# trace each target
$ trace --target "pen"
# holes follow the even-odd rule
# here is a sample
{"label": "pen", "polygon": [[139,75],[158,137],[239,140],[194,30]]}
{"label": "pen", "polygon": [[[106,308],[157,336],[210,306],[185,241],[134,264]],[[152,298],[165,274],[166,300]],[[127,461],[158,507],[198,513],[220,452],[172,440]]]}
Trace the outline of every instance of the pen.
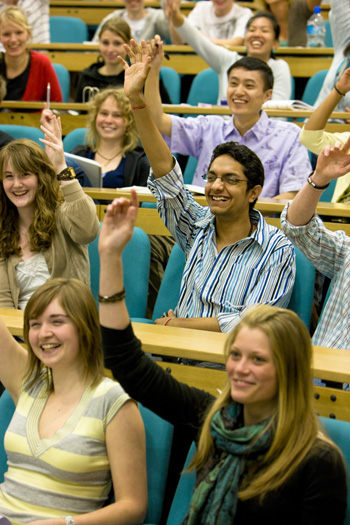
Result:
{"label": "pen", "polygon": [[[164,53],[164,55],[165,59],[169,61],[170,59],[170,57],[168,53]],[[159,45],[156,41],[155,45],[158,49]]]}
{"label": "pen", "polygon": [[48,82],[47,85],[47,101],[46,99],[47,105],[47,109],[50,109],[50,82]]}

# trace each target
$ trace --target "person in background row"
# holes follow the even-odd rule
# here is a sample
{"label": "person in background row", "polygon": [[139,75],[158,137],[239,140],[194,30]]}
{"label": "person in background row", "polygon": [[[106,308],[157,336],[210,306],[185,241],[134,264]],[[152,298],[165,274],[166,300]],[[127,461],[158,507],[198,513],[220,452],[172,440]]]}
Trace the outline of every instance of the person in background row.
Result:
{"label": "person in background row", "polygon": [[[134,38],[139,43],[143,40],[148,40],[154,37],[155,34],[159,34],[162,40],[167,40],[169,37],[169,24],[162,9],[147,7],[144,6],[144,0],[124,0],[125,5],[125,9],[114,11],[103,19],[96,31],[92,41],[97,42],[99,41],[101,30],[105,22],[115,17],[119,17],[125,20],[130,27]],[[165,5],[165,0],[161,1],[162,6]]]}
{"label": "person in background row", "polygon": [[49,43],[50,41],[49,5],[49,0],[2,0],[0,3],[0,12],[8,6],[16,6],[22,9],[28,20],[28,24],[32,27],[32,41],[35,43]]}
{"label": "person in background row", "polygon": [[14,6],[10,6],[3,10],[0,16],[0,40],[4,47],[6,52],[0,54],[0,74],[5,78],[7,86],[6,100],[41,101],[45,101],[47,96],[47,84],[50,83],[51,89],[51,101],[56,102],[62,102],[62,95],[59,83],[53,67],[50,62],[49,58],[44,54],[27,49],[27,43],[31,36],[31,28],[22,10],[18,7]]}
{"label": "person in background row", "polygon": [[146,186],[150,166],[143,149],[139,144],[138,135],[133,114],[130,103],[124,93],[123,89],[107,89],[97,94],[90,103],[87,121],[87,144],[77,146],[72,150],[73,154],[95,160],[102,166],[103,178],[103,187],[113,188],[136,185],[141,186]]}
{"label": "person in background row", "polygon": [[191,465],[196,471],[196,483],[189,510],[183,504],[184,523],[196,525],[213,523],[227,525],[261,523],[272,525],[344,525],[347,500],[347,474],[344,460],[338,448],[325,434],[317,418],[313,402],[311,361],[312,347],[309,334],[304,324],[294,312],[266,305],[256,305],[249,309],[228,337],[225,348],[227,379],[217,399],[209,393],[179,382],[144,354],[141,343],[134,335],[124,298],[121,254],[125,245],[131,237],[137,214],[137,195],[133,193],[131,202],[126,199],[116,199],[108,208],[99,239],[100,269],[100,293],[109,297],[118,295],[120,301],[100,304],[100,319],[105,365],[130,395],[176,427],[181,433],[197,443],[197,451]]}
{"label": "person in background row", "polygon": [[27,139],[14,140],[5,146],[0,153],[0,307],[23,309],[34,291],[49,279],[55,277],[76,278],[89,285],[90,279],[89,259],[87,245],[95,239],[99,232],[99,222],[96,215],[96,208],[91,198],[85,194],[75,177],[74,169],[66,167],[61,136],[60,120],[53,120],[54,133],[43,127],[46,154],[40,145]]}
{"label": "person in background row", "polygon": [[[0,149],[8,143],[12,141],[13,137],[6,133],[0,130]],[[0,105],[1,107],[1,102],[5,96],[6,94],[6,82],[2,76],[0,76]]]}
{"label": "person in background row", "polygon": [[[258,58],[269,65],[273,73],[274,81],[271,100],[287,100],[291,98],[291,74],[287,62],[282,59],[275,60],[273,55],[274,51],[278,47],[279,27],[275,18],[271,13],[262,11],[249,18],[245,31],[244,44],[247,50],[247,56]],[[214,44],[206,38],[191,24],[190,19],[182,14],[177,0],[168,0],[166,12],[176,30],[186,41],[219,75],[219,83],[218,104],[227,99],[228,76],[227,71],[241,56],[236,52]]]}
{"label": "person in background row", "polygon": [[[198,2],[188,15],[188,19],[191,25],[198,29],[200,32],[214,44],[224,46],[238,46],[243,44],[243,39],[247,22],[253,13],[249,8],[240,6],[232,0],[212,0],[205,2]],[[171,37],[173,44],[178,44],[189,43],[185,35],[180,35],[170,26]],[[179,5],[179,0],[177,0],[177,4]]]}
{"label": "person in background row", "polygon": [[[77,525],[82,522],[97,525],[136,525],[142,523],[147,509],[147,489],[144,428],[141,417],[136,405],[118,384],[104,376],[103,359],[97,307],[91,292],[86,285],[75,279],[49,279],[32,296],[24,312],[24,331],[25,349],[13,339],[2,320],[0,320],[0,378],[14,401],[16,409],[5,436],[4,444],[9,459],[4,481],[0,486],[0,513],[11,520],[12,525]],[[107,504],[113,482],[114,501]]]}

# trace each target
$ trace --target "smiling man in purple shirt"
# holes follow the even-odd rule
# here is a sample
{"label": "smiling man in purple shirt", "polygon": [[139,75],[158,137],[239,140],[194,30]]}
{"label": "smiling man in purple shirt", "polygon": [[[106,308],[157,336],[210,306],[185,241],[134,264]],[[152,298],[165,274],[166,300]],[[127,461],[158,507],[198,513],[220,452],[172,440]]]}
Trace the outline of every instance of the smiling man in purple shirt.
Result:
{"label": "smiling man in purple shirt", "polygon": [[192,184],[203,185],[202,174],[207,173],[212,151],[218,144],[229,141],[234,141],[241,145],[246,145],[258,155],[265,169],[265,184],[260,197],[275,197],[292,199],[305,183],[311,168],[306,148],[300,144],[298,139],[300,130],[298,126],[291,123],[269,119],[261,106],[271,97],[273,85],[273,73],[269,66],[258,58],[246,57],[234,63],[228,71],[227,103],[233,115],[231,120],[225,120],[219,116],[199,116],[195,118],[183,118],[163,113],[158,87],[163,45],[159,44],[152,61],[152,68],[146,84],[146,99],[156,125],[165,138],[172,152],[195,156],[199,160]]}

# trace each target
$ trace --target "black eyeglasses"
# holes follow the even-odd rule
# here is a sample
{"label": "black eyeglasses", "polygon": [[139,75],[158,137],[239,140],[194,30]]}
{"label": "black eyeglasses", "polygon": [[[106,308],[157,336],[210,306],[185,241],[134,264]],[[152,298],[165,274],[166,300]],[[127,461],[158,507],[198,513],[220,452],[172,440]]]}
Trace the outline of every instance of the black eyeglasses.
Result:
{"label": "black eyeglasses", "polygon": [[204,180],[209,183],[213,183],[219,178],[222,182],[222,183],[230,185],[237,185],[238,182],[244,182],[248,183],[248,180],[244,179],[240,179],[229,174],[218,177],[215,174],[211,173],[207,173],[202,175],[203,180]]}

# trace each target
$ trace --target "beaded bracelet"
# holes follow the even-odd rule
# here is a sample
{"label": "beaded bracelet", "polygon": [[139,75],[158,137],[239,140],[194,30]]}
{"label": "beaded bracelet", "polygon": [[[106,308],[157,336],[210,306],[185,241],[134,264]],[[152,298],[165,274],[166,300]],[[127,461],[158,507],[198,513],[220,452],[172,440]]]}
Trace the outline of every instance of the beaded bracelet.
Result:
{"label": "beaded bracelet", "polygon": [[125,288],[123,288],[123,290],[114,294],[111,296],[103,296],[99,294],[97,298],[99,303],[114,303],[122,301],[125,297],[126,295]]}

